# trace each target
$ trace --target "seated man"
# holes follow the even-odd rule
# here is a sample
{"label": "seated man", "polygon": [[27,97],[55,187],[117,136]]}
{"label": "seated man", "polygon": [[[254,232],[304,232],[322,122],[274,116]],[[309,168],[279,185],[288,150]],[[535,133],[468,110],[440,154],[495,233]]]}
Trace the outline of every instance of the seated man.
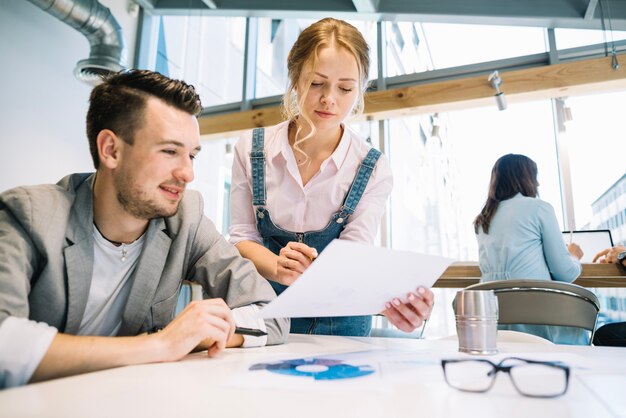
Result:
{"label": "seated man", "polygon": [[[594,335],[593,344],[597,346],[617,346],[626,347],[626,322],[618,322],[616,323],[610,323],[598,328]],[[593,262],[608,263],[615,263],[624,272],[626,272],[626,247],[619,245],[604,250],[600,252],[594,257]]]}
{"label": "seated man", "polygon": [[[193,87],[150,71],[132,70],[110,76],[92,91],[87,119],[87,134],[96,173],[68,175],[57,184],[15,188],[0,194],[0,378],[0,388],[125,365],[178,360],[196,348],[207,349],[211,357],[227,347],[277,344],[285,341],[289,328],[288,320],[262,320],[255,317],[256,309],[276,297],[270,286],[256,271],[253,264],[240,256],[203,214],[203,203],[199,193],[184,190],[194,177],[193,160],[201,148],[197,116],[201,110],[200,100]],[[193,302],[173,319],[179,289],[183,279],[199,282],[212,299]],[[266,330],[269,336],[255,337],[234,335],[235,325]]]}

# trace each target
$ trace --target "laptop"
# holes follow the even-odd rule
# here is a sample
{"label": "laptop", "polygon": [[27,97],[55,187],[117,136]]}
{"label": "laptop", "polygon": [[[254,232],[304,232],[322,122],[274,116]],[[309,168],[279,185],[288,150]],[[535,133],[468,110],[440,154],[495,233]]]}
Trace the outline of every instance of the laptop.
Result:
{"label": "laptop", "polygon": [[[581,262],[586,263],[592,263],[595,255],[599,252],[613,246],[613,242],[610,230],[606,229],[602,230],[587,230],[573,231],[571,234],[571,240],[575,243],[579,245],[584,253]],[[562,233],[565,244],[569,244],[570,240],[570,231],[563,231]]]}

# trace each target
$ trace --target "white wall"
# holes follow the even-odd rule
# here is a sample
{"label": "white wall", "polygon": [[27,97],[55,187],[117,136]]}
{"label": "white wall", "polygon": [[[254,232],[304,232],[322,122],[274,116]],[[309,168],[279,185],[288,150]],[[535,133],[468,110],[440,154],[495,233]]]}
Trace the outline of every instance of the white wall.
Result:
{"label": "white wall", "polygon": [[[24,0],[0,0],[0,191],[23,184],[54,183],[67,173],[93,171],[85,130],[85,119],[91,87],[75,78],[73,72],[76,62],[89,57],[89,44],[86,38],[77,31],[36,6]],[[109,7],[123,30],[128,52],[127,65],[131,66],[136,35],[137,19],[128,14],[125,0],[102,0],[102,4]]]}

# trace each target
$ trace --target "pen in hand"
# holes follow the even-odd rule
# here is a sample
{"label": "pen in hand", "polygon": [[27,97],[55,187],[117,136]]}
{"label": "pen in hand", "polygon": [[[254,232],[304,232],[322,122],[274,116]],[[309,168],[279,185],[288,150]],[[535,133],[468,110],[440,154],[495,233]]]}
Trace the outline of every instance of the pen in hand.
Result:
{"label": "pen in hand", "polygon": [[258,337],[267,335],[267,333],[259,329],[246,328],[242,327],[236,327],[235,332],[235,334],[246,335]]}
{"label": "pen in hand", "polygon": [[[236,327],[235,332],[235,334],[246,335],[258,337],[267,335],[267,333],[259,329],[255,329],[242,327]],[[146,332],[148,333],[146,334],[151,334],[159,332],[163,329],[162,328],[158,328],[156,327]]]}

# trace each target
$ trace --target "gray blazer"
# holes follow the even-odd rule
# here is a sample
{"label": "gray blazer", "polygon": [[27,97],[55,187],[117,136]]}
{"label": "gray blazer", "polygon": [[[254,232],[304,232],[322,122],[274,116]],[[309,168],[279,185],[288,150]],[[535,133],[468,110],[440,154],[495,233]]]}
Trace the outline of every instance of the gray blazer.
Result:
{"label": "gray blazer", "polygon": [[[58,184],[14,188],[0,194],[0,323],[8,316],[24,317],[52,325],[64,333],[75,334],[78,330],[85,311],[93,268],[94,256],[92,190],[95,174],[74,174],[63,178]],[[231,308],[252,304],[263,305],[275,298],[275,293],[265,279],[258,274],[253,264],[239,255],[238,251],[219,234],[214,225],[203,213],[203,202],[198,192],[187,190],[175,216],[150,220],[141,256],[132,278],[133,283],[125,310],[119,335],[136,335],[154,328],[166,326],[172,319],[182,280],[193,280],[201,284],[209,297],[224,299]],[[266,320],[268,331],[268,345],[285,342],[289,329],[289,319]]]}

